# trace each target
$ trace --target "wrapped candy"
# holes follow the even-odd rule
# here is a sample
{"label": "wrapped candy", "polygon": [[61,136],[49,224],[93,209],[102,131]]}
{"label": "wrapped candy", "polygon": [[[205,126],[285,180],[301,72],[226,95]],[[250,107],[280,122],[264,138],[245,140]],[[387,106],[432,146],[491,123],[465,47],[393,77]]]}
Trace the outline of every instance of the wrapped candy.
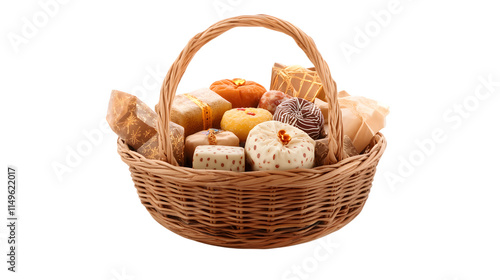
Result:
{"label": "wrapped candy", "polygon": [[[144,103],[135,96],[117,90],[113,90],[111,96],[108,108],[106,119],[112,130],[130,146],[139,153],[150,159],[154,159],[165,160],[164,156],[159,154],[157,132],[156,128],[157,114]],[[184,165],[184,129],[180,126],[170,121],[170,129],[169,133],[171,138],[172,147],[175,159],[180,165]]]}
{"label": "wrapped candy", "polygon": [[243,147],[238,147],[215,145],[201,145],[196,147],[193,157],[193,168],[198,169],[226,170],[230,171],[243,172],[245,171],[245,155]]}
{"label": "wrapped candy", "polygon": [[314,166],[320,166],[324,165],[324,162],[327,156],[329,151],[328,142],[328,138],[325,138],[321,139],[315,140],[315,161]]}
{"label": "wrapped candy", "polygon": [[315,148],[315,141],[304,132],[296,127],[277,121],[269,121],[258,124],[250,131],[245,147],[245,151],[248,163],[253,171],[262,170],[285,170],[297,168],[311,168],[314,166]]}
{"label": "wrapped candy", "polygon": [[186,162],[192,162],[194,152],[197,146],[204,145],[212,145],[235,146],[239,146],[240,140],[235,134],[231,132],[218,129],[211,129],[207,130],[204,130],[193,134],[187,137],[185,141],[185,146]]}
{"label": "wrapped candy", "polygon": [[305,99],[312,102],[317,98],[325,101],[326,99],[324,91],[319,76],[315,70],[315,68],[305,68],[297,65],[287,66],[277,63],[275,63],[272,69],[271,83],[270,90],[276,90],[281,91],[291,96]]}
{"label": "wrapped candy", "polygon": [[320,138],[324,128],[324,120],[323,115],[319,108],[313,103],[301,98],[292,98],[281,103],[276,109],[273,120],[278,121],[292,125],[307,133],[311,138],[316,139]]}
{"label": "wrapped candy", "polygon": [[[369,143],[373,136],[385,126],[385,117],[388,115],[389,111],[388,107],[384,106],[373,100],[359,96],[351,96],[345,91],[341,91],[337,94],[338,98],[339,106],[342,112],[343,132],[351,139],[354,146],[358,152],[358,154],[362,153]],[[328,120],[328,104],[315,98],[315,104],[321,109],[326,120]],[[328,125],[325,125],[324,135],[321,135],[326,137],[328,129]]]}
{"label": "wrapped candy", "polygon": [[[315,140],[315,166],[319,166],[324,165],[324,162],[327,156],[329,151],[328,142],[328,138],[325,138],[321,139]],[[346,135],[344,135],[343,142],[343,158],[347,158],[352,156],[359,155],[359,154],[352,143],[351,139]]]}
{"label": "wrapped candy", "polygon": [[[169,133],[171,141],[171,146],[173,150],[173,154],[177,162],[180,166],[184,166],[184,128],[181,126],[170,121],[170,129]],[[149,140],[138,149],[137,148],[137,152],[143,155],[149,159],[154,159],[166,161],[165,155],[159,153],[158,140],[158,133]]]}
{"label": "wrapped candy", "polygon": [[156,134],[156,121],[157,115],[144,103],[135,96],[129,94],[118,90],[112,90],[106,119],[110,126],[110,128],[130,146],[136,150],[149,140]]}
{"label": "wrapped candy", "polygon": [[151,159],[155,159],[159,160],[166,161],[166,157],[162,154],[159,153],[159,147],[158,134],[154,134],[156,135],[154,136],[140,147],[137,150],[137,152],[145,156],[146,158]]}
{"label": "wrapped candy", "polygon": [[232,104],[210,89],[203,88],[187,94],[176,95],[172,104],[171,121],[172,121],[184,127],[185,137],[196,132],[210,128],[220,128],[220,123],[224,113],[232,108]]}
{"label": "wrapped candy", "polygon": [[350,137],[354,146],[358,152],[358,154],[362,152],[376,133],[385,126],[385,117],[388,115],[389,111],[388,107],[382,106],[375,101],[361,96],[350,96],[345,92],[343,92],[343,97],[338,97],[339,106],[342,112],[342,118],[344,134]]}

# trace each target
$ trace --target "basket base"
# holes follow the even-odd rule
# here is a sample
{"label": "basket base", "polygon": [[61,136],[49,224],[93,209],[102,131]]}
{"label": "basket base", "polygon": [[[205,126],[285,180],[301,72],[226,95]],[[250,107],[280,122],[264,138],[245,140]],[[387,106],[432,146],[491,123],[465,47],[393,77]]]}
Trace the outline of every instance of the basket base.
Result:
{"label": "basket base", "polygon": [[179,220],[180,225],[174,225],[165,222],[165,216],[152,209],[148,209],[151,216],[160,224],[172,232],[182,237],[206,244],[221,247],[243,249],[270,249],[284,247],[301,244],[321,238],[342,228],[358,216],[364,206],[365,201],[357,208],[346,208],[338,212],[340,213],[342,218],[336,219],[332,222],[333,227],[327,228],[316,223],[309,227],[301,229],[292,229],[287,233],[281,233],[277,232],[269,233],[262,231],[257,233],[254,238],[236,238],[233,233],[229,235],[219,234],[208,235],[204,232],[193,230],[196,227],[191,223],[187,224]]}
{"label": "basket base", "polygon": [[141,202],[156,221],[171,231],[183,237],[203,243],[217,246],[235,248],[275,248],[294,245],[314,240],[340,229],[354,219],[362,210],[368,197],[378,162],[386,147],[385,138],[379,132],[374,138],[374,145],[368,153],[350,157],[332,165],[326,165],[310,169],[297,169],[286,171],[262,172],[241,172],[198,170],[190,168],[174,166],[165,162],[147,159],[133,151],[122,141],[118,142],[118,149],[123,161],[129,165],[132,178]]}

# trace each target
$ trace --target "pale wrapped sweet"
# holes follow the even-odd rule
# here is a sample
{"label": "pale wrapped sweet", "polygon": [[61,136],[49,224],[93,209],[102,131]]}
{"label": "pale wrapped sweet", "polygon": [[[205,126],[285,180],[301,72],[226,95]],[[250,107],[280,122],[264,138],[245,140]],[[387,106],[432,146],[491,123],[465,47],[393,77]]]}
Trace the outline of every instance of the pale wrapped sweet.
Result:
{"label": "pale wrapped sweet", "polygon": [[240,140],[235,134],[231,132],[218,129],[210,129],[197,132],[187,137],[185,141],[185,146],[186,162],[192,162],[194,152],[197,146],[204,145],[212,145],[235,146],[239,146]]}
{"label": "pale wrapped sweet", "polygon": [[343,92],[343,97],[338,97],[339,106],[342,112],[342,118],[344,134],[351,138],[354,146],[359,153],[361,153],[376,133],[385,126],[385,118],[389,112],[388,108],[379,104],[375,101],[364,97],[356,96],[349,96],[347,93]]}
{"label": "pale wrapped sweet", "polygon": [[337,97],[340,98],[351,96],[345,91],[340,91],[339,93],[338,91]]}
{"label": "pale wrapped sweet", "polygon": [[296,127],[277,121],[268,121],[259,124],[251,130],[246,141],[245,150],[247,162],[252,170],[285,170],[297,168],[311,168],[314,166],[315,150],[315,141],[304,132]]}
{"label": "pale wrapped sweet", "polygon": [[238,147],[215,145],[201,145],[196,147],[193,157],[193,168],[196,169],[227,170],[229,171],[244,172],[245,170],[245,155],[243,147]]}
{"label": "pale wrapped sweet", "polygon": [[287,66],[275,62],[272,71],[270,90],[279,90],[291,96],[305,99],[312,102],[317,98],[322,100],[326,100],[325,94],[319,76],[314,68],[305,68],[297,65]]}
{"label": "pale wrapped sweet", "polygon": [[[157,114],[144,103],[135,96],[121,91],[113,90],[111,94],[108,110],[106,118],[112,130],[128,144],[139,153],[150,159],[154,159],[165,160],[164,156],[159,154],[157,132],[156,128],[157,118]],[[180,126],[170,121],[170,134],[173,152],[175,158],[179,165],[184,165],[184,129]]]}
{"label": "pale wrapped sweet", "polygon": [[196,132],[210,128],[220,128],[220,123],[224,113],[232,108],[232,104],[216,93],[209,89],[203,88],[187,94],[176,95],[172,105],[172,111],[170,116],[172,121],[184,127],[185,137]]}

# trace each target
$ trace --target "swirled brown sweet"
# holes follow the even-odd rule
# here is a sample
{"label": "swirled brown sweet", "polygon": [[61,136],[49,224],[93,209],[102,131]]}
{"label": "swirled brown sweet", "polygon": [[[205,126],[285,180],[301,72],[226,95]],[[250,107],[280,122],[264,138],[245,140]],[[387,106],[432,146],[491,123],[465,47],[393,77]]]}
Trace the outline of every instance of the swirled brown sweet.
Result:
{"label": "swirled brown sweet", "polygon": [[324,118],[320,109],[313,103],[301,98],[293,98],[282,102],[279,106],[277,106],[273,119],[274,120],[289,124],[298,128],[307,133],[312,139],[316,139],[320,138],[324,123]]}

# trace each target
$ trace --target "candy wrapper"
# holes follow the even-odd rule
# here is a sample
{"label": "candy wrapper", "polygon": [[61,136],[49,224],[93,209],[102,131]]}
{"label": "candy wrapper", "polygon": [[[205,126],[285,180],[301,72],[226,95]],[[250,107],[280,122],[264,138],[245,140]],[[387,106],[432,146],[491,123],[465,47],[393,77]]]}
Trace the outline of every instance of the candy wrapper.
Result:
{"label": "candy wrapper", "polygon": [[164,155],[159,153],[158,140],[158,134],[155,134],[154,136],[140,147],[137,150],[137,152],[145,156],[146,158],[151,159],[155,159],[159,160],[166,161],[166,157]]}
{"label": "candy wrapper", "polygon": [[[184,128],[181,126],[170,121],[170,127],[169,125],[170,132],[171,146],[173,150],[173,154],[177,162],[180,166],[184,166]],[[137,152],[143,155],[149,159],[154,159],[166,161],[165,155],[159,153],[158,140],[158,134],[157,134],[139,148]]]}
{"label": "candy wrapper", "polygon": [[[137,97],[127,93],[116,90],[112,90],[106,118],[112,130],[130,146],[135,150],[149,159],[156,159],[165,160],[162,156],[158,154],[158,143],[156,125],[158,115]],[[172,143],[172,147],[175,158],[181,166],[184,162],[184,132],[182,127],[170,121],[170,135]]]}
{"label": "candy wrapper", "polygon": [[156,133],[156,121],[157,115],[144,103],[135,96],[113,89],[108,107],[106,119],[112,130],[130,146],[136,150],[153,137]]}
{"label": "candy wrapper", "polygon": [[[327,156],[329,151],[328,142],[328,138],[322,138],[324,139],[319,139],[314,142],[316,142],[315,147],[315,166],[319,166],[324,165],[324,162]],[[344,135],[343,142],[343,158],[347,158],[352,156],[359,155],[348,135]]]}
{"label": "candy wrapper", "polygon": [[270,90],[276,90],[281,91],[291,96],[305,99],[312,102],[317,98],[318,98],[324,101],[326,100],[325,94],[319,76],[315,70],[315,68],[305,68],[297,65],[287,66],[277,63],[275,63],[272,69],[271,83]]}
{"label": "candy wrapper", "polygon": [[321,139],[315,140],[315,162],[314,166],[320,166],[324,165],[324,162],[327,156],[329,151],[328,142],[328,138],[325,138]]}
{"label": "candy wrapper", "polygon": [[385,126],[385,117],[388,115],[389,111],[388,107],[380,105],[376,101],[360,96],[350,96],[345,92],[341,92],[342,96],[338,98],[339,105],[342,112],[342,118],[344,134],[351,138],[354,146],[360,154],[365,148],[376,133]]}
{"label": "candy wrapper", "polygon": [[224,113],[232,108],[231,103],[206,87],[187,94],[176,95],[172,104],[171,121],[172,121],[184,127],[184,132],[186,137],[196,132],[210,128],[220,128],[220,123]]}
{"label": "candy wrapper", "polygon": [[192,162],[194,151],[197,146],[204,145],[211,145],[234,146],[239,146],[240,141],[238,137],[233,133],[229,131],[225,131],[217,129],[210,129],[198,132],[186,137],[185,144],[185,148],[186,162],[188,163]]}

